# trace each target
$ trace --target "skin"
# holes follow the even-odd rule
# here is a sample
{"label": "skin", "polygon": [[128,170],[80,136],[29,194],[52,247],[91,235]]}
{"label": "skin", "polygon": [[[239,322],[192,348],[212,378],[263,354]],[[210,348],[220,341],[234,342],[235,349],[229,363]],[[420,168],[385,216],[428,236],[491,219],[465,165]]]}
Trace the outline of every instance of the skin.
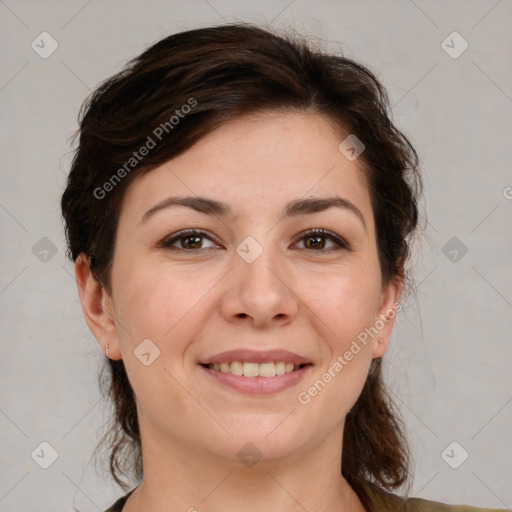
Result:
{"label": "skin", "polygon": [[[323,375],[364,329],[391,310],[400,298],[401,283],[398,279],[383,287],[377,252],[374,221],[366,179],[358,160],[349,161],[337,148],[348,134],[321,115],[304,113],[266,114],[232,120],[209,134],[182,155],[133,181],[128,190],[121,210],[113,261],[111,295],[94,280],[85,257],[79,256],[75,268],[84,317],[103,351],[108,344],[111,359],[123,359],[136,399],[143,447],[144,481],[127,501],[123,511],[150,510],[154,512],[243,510],[247,512],[317,510],[363,511],[359,498],[340,474],[344,418],[360,394],[372,359],[384,355],[393,324],[393,318],[361,350],[307,405],[296,398]],[[246,395],[216,383],[197,365],[200,360],[221,352],[238,348],[289,350],[308,358],[313,364],[304,380],[289,389],[266,396]],[[180,205],[161,210],[141,223],[144,213],[169,196],[205,196],[227,203],[235,211],[232,218],[211,216]],[[282,212],[286,202],[306,197],[330,197],[334,194],[347,199],[360,210],[366,226],[350,209],[333,207],[323,211],[283,219]],[[183,248],[181,252],[159,246],[159,242],[188,227],[209,231],[211,238],[175,240],[173,247]],[[303,238],[300,233],[311,228],[325,228],[348,242],[351,250],[328,251],[337,245],[328,238]],[[248,264],[235,250],[248,235],[254,238],[264,250],[254,262]],[[161,354],[147,367],[132,353],[144,339],[151,339]],[[250,468],[241,463],[236,453],[250,441],[263,456]]]}

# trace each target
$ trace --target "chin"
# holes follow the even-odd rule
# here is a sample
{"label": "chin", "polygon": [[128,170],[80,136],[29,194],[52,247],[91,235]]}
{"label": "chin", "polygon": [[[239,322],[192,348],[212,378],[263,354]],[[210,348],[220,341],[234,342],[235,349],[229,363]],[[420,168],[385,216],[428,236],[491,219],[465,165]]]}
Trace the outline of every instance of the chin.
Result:
{"label": "chin", "polygon": [[290,417],[282,421],[287,415],[279,414],[267,414],[257,419],[252,414],[250,420],[241,418],[229,423],[230,427],[228,429],[233,438],[224,435],[222,455],[231,454],[228,458],[238,464],[246,459],[264,462],[276,462],[286,458],[295,453],[308,442],[308,437],[302,421],[301,425],[289,423]]}

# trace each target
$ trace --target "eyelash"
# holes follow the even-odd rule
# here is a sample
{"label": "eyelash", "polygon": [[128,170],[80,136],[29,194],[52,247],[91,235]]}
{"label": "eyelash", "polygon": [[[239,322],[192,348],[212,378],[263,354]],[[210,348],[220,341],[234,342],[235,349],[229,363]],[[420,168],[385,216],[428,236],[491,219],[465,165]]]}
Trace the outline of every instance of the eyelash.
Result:
{"label": "eyelash", "polygon": [[[335,243],[338,247],[317,250],[304,248],[303,250],[322,253],[335,252],[342,250],[350,251],[351,249],[349,244],[344,240],[333,233],[322,228],[316,228],[307,230],[300,235],[299,241],[309,238],[321,237],[330,240]],[[160,242],[159,247],[174,251],[193,252],[201,251],[206,249],[187,249],[179,247],[171,247],[175,242],[192,236],[206,237],[215,243],[211,236],[205,231],[197,229],[188,229],[176,233]]]}

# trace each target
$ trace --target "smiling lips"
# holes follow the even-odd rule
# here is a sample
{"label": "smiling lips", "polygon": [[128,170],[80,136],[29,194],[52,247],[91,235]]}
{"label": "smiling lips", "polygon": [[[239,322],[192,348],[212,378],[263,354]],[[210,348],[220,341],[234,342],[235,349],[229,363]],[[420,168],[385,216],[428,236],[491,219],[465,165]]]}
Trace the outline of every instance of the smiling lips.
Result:
{"label": "smiling lips", "polygon": [[294,363],[281,361],[275,362],[267,362],[263,363],[234,361],[232,363],[225,362],[208,365],[208,368],[225,373],[229,373],[234,375],[250,377],[273,377],[277,375],[283,375],[286,373],[290,373],[298,369],[300,369],[301,365],[294,365]]}
{"label": "smiling lips", "polygon": [[284,389],[298,382],[313,364],[303,357],[285,350],[257,351],[243,349],[220,353],[199,363],[216,381],[245,393],[269,393]]}

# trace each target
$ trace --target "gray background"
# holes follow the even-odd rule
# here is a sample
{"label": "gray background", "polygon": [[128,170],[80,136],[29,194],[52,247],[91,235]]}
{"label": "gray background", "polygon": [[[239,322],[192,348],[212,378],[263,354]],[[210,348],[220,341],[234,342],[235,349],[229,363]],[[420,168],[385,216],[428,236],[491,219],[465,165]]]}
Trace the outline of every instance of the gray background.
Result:
{"label": "gray background", "polygon": [[[89,461],[105,413],[97,387],[97,372],[103,358],[83,319],[71,262],[65,260],[59,203],[71,157],[69,138],[77,127],[77,111],[90,90],[157,39],[180,30],[240,19],[278,28],[291,27],[324,40],[326,49],[339,50],[371,67],[390,92],[395,122],[410,138],[420,154],[425,175],[425,207],[428,214],[425,232],[414,246],[413,261],[418,284],[417,299],[410,295],[406,313],[399,318],[386,359],[387,379],[406,420],[413,447],[416,471],[411,495],[453,503],[469,503],[481,506],[512,507],[511,368],[512,348],[510,343],[512,296],[511,248],[512,186],[510,142],[512,135],[511,1],[507,0],[457,1],[336,1],[276,0],[235,2],[225,0],[155,1],[0,1],[1,51],[0,102],[2,111],[0,220],[2,243],[0,290],[2,336],[0,422],[2,445],[0,456],[0,511],[104,510],[120,493]],[[57,51],[44,59],[30,47],[34,40],[42,53],[52,47],[40,32],[47,31],[58,43]],[[38,447],[44,440],[54,447],[59,456],[47,470],[38,465],[50,460],[50,450]],[[449,34],[456,30],[470,46],[461,54],[464,42]],[[470,455],[456,470],[463,458],[464,450]]]}

